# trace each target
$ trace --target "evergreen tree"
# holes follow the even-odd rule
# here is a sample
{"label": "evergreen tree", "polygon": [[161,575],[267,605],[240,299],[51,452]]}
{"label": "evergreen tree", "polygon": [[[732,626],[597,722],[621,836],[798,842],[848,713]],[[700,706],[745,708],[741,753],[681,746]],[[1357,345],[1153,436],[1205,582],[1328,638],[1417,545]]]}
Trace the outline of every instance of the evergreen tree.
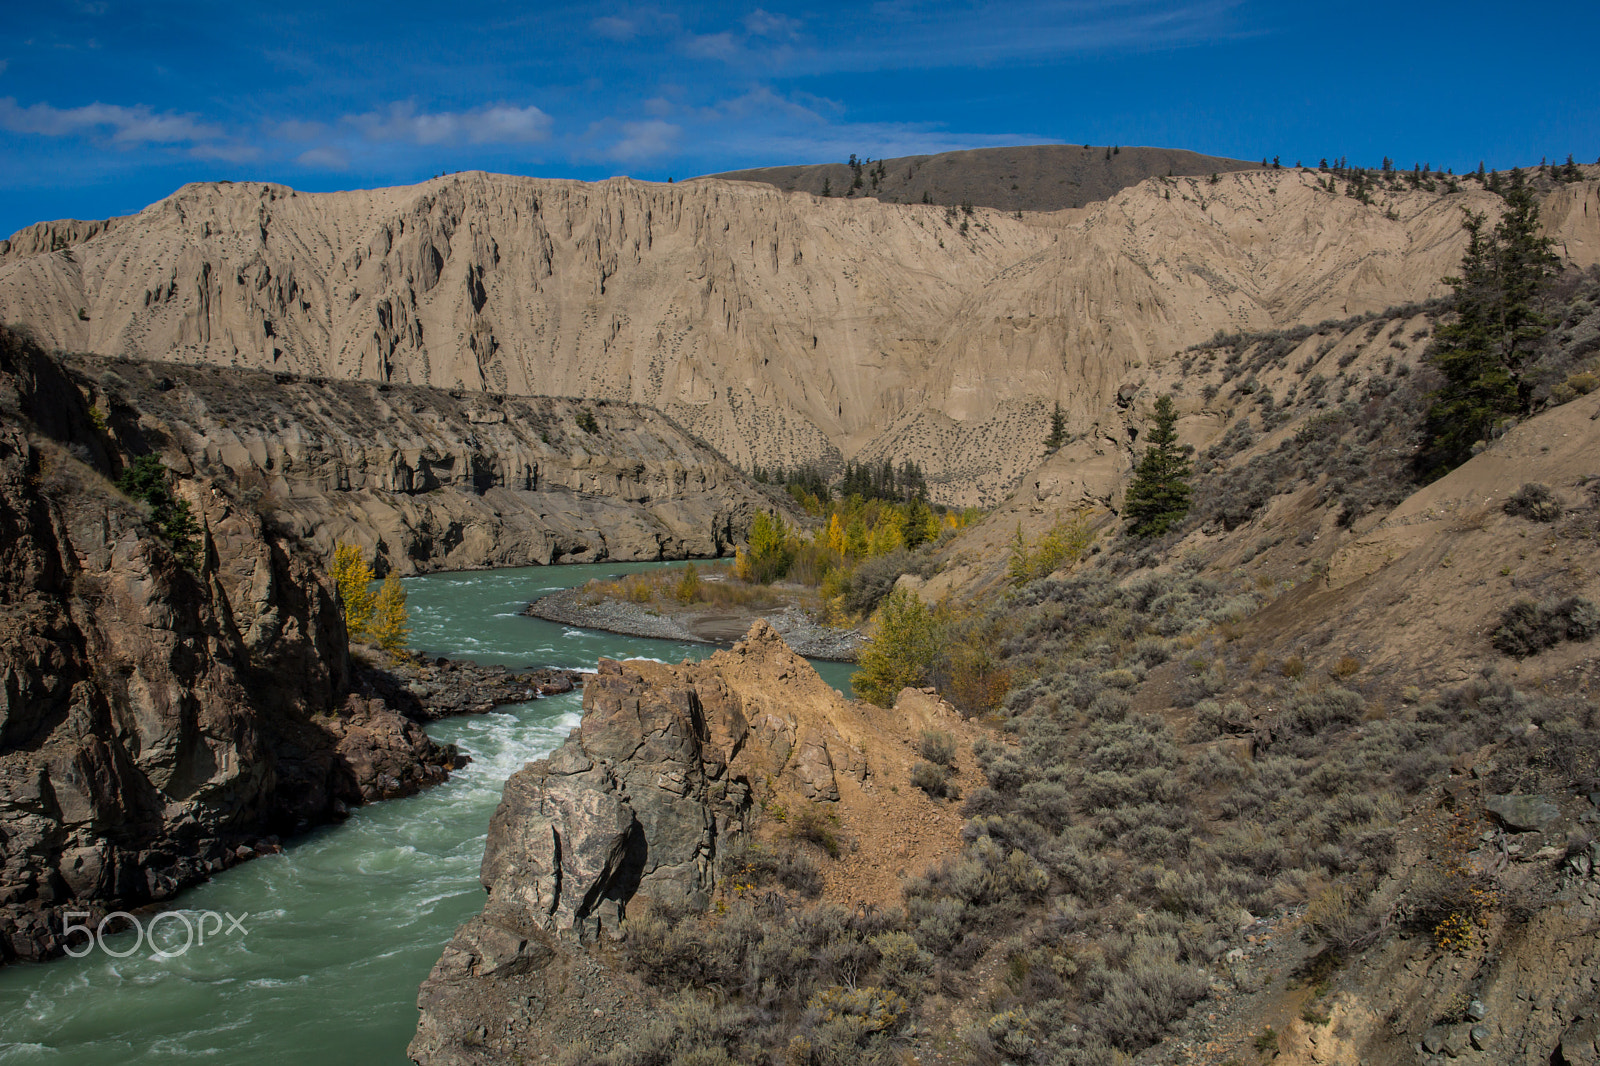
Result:
{"label": "evergreen tree", "polygon": [[1019,520],[1010,547],[1007,571],[1009,583],[1014,586],[1020,586],[1027,583],[1032,578],[1031,560],[1027,541]]}
{"label": "evergreen tree", "polygon": [[200,557],[199,525],[195,520],[188,502],[174,495],[169,484],[170,472],[156,454],[151,453],[137,458],[125,467],[117,481],[117,487],[127,495],[148,505],[150,509],[150,522],[168,542],[174,555],[190,570],[198,571],[202,561]]}
{"label": "evergreen tree", "polygon": [[1057,400],[1051,418],[1050,431],[1045,444],[1046,455],[1052,454],[1063,446],[1066,441],[1066,428],[1065,417]]}
{"label": "evergreen tree", "polygon": [[1175,429],[1177,417],[1170,396],[1162,395],[1155,404],[1155,425],[1150,434],[1150,443],[1135,470],[1134,478],[1126,492],[1124,512],[1130,523],[1130,532],[1136,536],[1147,537],[1163,535],[1187,514],[1191,501],[1189,448],[1178,444]]}
{"label": "evergreen tree", "polygon": [[1519,169],[1514,171],[1504,192],[1506,210],[1491,232],[1484,214],[1467,211],[1463,224],[1470,237],[1459,276],[1444,279],[1454,290],[1454,319],[1440,326],[1429,358],[1446,381],[1435,393],[1426,420],[1426,443],[1417,460],[1424,476],[1437,477],[1466,461],[1477,444],[1490,438],[1499,424],[1529,410],[1533,384],[1523,375],[1535,344],[1551,323],[1538,309],[1539,298],[1557,264],[1549,239],[1540,233],[1538,204]]}

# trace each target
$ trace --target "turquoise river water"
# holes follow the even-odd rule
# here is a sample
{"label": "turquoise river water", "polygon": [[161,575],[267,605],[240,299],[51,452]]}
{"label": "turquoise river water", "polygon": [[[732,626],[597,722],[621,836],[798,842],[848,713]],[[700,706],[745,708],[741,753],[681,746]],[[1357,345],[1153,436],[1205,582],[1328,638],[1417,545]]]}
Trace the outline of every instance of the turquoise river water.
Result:
{"label": "turquoise river water", "polygon": [[[430,736],[459,745],[474,760],[445,784],[413,797],[361,807],[348,820],[289,841],[284,852],[230,869],[174,901],[193,920],[206,911],[239,916],[246,932],[206,930],[208,939],[176,954],[188,937],[177,918],[160,922],[157,934],[166,959],[128,933],[106,937],[105,946],[125,959],[96,949],[85,957],[0,969],[0,1062],[82,1066],[198,1062],[225,1064],[401,1064],[416,1023],[416,990],[458,925],[481,907],[485,895],[477,879],[488,823],[506,778],[526,762],[550,752],[579,720],[581,697],[576,693],[433,723]],[[715,648],[580,630],[519,615],[529,599],[603,575],[633,572],[664,564],[596,564],[429,575],[406,580],[416,649],[520,668],[548,665],[592,670],[598,657],[703,658]],[[816,663],[825,679],[846,692],[850,666]]]}

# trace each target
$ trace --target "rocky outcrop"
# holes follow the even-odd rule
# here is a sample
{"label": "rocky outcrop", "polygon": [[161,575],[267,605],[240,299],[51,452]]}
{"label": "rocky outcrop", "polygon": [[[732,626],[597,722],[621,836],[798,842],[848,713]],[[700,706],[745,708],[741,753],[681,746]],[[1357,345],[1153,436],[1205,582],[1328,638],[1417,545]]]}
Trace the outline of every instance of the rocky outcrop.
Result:
{"label": "rocky outcrop", "polygon": [[341,539],[355,543],[377,559],[379,570],[409,574],[421,571],[576,562],[719,556],[730,551],[758,510],[787,505],[768,496],[704,444],[658,413],[634,405],[483,394],[191,366],[75,358],[70,365],[75,376],[119,431],[149,439],[183,455],[192,474],[231,482],[255,509],[327,555]]}
{"label": "rocky outcrop", "polygon": [[38,349],[0,330],[0,868],[0,958],[44,958],[59,950],[60,909],[96,911],[168,899],[180,888],[252,853],[260,836],[295,830],[368,800],[404,794],[441,779],[456,759],[384,703],[350,694],[344,624],[333,591],[305,547],[202,478],[183,483],[203,535],[199,565],[190,571],[154,531],[142,510],[106,480],[123,444],[104,430],[71,380]]}
{"label": "rocky outcrop", "polygon": [[480,878],[489,894],[485,909],[458,931],[420,992],[421,1021],[410,1053],[422,1063],[494,1061],[493,1056],[517,1047],[551,999],[547,970],[586,966],[575,945],[616,932],[630,905],[651,900],[704,908],[716,884],[718,855],[729,840],[750,829],[756,806],[775,794],[820,801],[837,800],[845,783],[871,786],[865,721],[762,621],[757,621],[745,640],[699,664],[603,661],[585,686],[583,722],[555,752],[512,776],[491,822]]}
{"label": "rocky outcrop", "polygon": [[109,231],[124,221],[123,217],[101,220],[86,220],[68,219],[39,222],[19,230],[8,239],[0,240],[0,264],[39,255],[44,255],[65,250]]}
{"label": "rocky outcrop", "polygon": [[[669,186],[618,179],[592,184],[473,173],[450,175],[415,187],[315,194],[264,183],[194,184],[81,243],[0,261],[0,321],[27,321],[50,348],[501,394],[568,395],[648,405],[666,413],[742,465],[789,466],[806,459],[916,459],[947,502],[995,502],[1037,462],[1057,399],[1075,434],[1122,427],[1114,399],[1129,380],[1220,330],[1265,330],[1356,314],[1442,294],[1464,248],[1460,209],[1498,212],[1500,199],[1468,181],[1459,192],[1383,191],[1369,203],[1327,189],[1328,174],[1254,169],[1218,177],[1150,178],[1086,208],[1018,218],[986,207],[956,218],[934,205],[818,198],[755,184],[709,179]],[[1600,256],[1596,182],[1585,180],[1551,193],[1549,227],[1572,264],[1587,265]]]}
{"label": "rocky outcrop", "polygon": [[[634,896],[659,897],[703,907],[709,900],[719,842],[745,829],[755,789],[793,791],[807,798],[837,800],[837,772],[867,778],[866,756],[826,716],[798,715],[788,708],[812,700],[825,707],[842,701],[765,621],[757,621],[744,641],[702,663],[673,667],[642,661],[621,663],[604,659],[585,687],[583,723],[558,750],[511,778],[491,823],[481,877],[492,898],[515,904],[545,928],[590,938],[619,921]],[[786,706],[772,701],[750,685],[760,671],[796,684]]]}

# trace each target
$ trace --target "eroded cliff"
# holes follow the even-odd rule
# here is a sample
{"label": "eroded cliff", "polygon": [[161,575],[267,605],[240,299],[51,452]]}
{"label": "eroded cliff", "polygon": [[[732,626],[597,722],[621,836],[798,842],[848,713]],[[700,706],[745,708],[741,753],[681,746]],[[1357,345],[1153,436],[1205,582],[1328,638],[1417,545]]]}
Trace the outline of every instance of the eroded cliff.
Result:
{"label": "eroded cliff", "polygon": [[779,506],[711,449],[660,414],[634,405],[520,397],[192,366],[77,358],[70,365],[113,423],[179,451],[196,474],[237,484],[242,499],[328,556],[340,539],[356,543],[378,559],[380,570],[417,571],[575,562],[721,556],[732,549],[758,510]]}
{"label": "eroded cliff", "polygon": [[[487,1062],[559,1051],[580,1038],[634,1038],[658,1014],[653,996],[602,950],[579,946],[624,938],[630,917],[651,910],[703,912],[726,887],[730,854],[811,810],[857,840],[860,852],[833,861],[818,890],[830,901],[884,905],[897,895],[900,875],[956,848],[960,820],[955,811],[906,786],[919,730],[937,726],[969,740],[976,732],[936,698],[908,689],[893,711],[843,699],[763,621],[757,621],[744,640],[698,664],[604,661],[585,687],[583,722],[556,751],[512,776],[491,823],[480,877],[489,895],[483,911],[459,929],[420,991],[420,1027],[409,1052],[424,1064]],[[628,1003],[628,1012],[597,1024],[588,1012],[609,1003]]]}
{"label": "eroded cliff", "polygon": [[[17,239],[0,266],[0,319],[30,322],[46,344],[71,350],[513,394],[569,395],[645,404],[666,412],[740,464],[889,456],[919,460],[942,500],[994,502],[1038,459],[1052,401],[1059,399],[1075,432],[1093,432],[1130,374],[1220,330],[1277,328],[1375,310],[1440,294],[1462,251],[1461,208],[1497,213],[1499,198],[1468,182],[1455,193],[1395,188],[1364,200],[1345,195],[1347,183],[1311,170],[1254,170],[1207,178],[1152,178],[1086,208],[1018,218],[996,211],[809,197],[749,183],[708,180],[668,186],[619,179],[590,184],[468,172],[413,187],[311,195],[260,183],[191,186],[98,234],[75,224]],[[1568,262],[1587,266],[1600,254],[1600,201],[1592,180],[1549,193],[1545,217]]]}

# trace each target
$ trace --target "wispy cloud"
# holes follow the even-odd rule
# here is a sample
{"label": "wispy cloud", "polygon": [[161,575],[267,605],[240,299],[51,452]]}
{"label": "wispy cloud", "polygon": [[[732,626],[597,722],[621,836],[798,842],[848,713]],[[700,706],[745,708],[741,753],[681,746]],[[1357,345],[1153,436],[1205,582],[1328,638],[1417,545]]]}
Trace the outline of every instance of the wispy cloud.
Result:
{"label": "wispy cloud", "polygon": [[1244,0],[1190,0],[1174,4],[1166,0],[1021,0],[1005,5],[929,5],[902,0],[892,0],[872,6],[867,24],[850,27],[845,39],[835,40],[824,50],[815,50],[795,58],[796,66],[813,71],[957,67],[981,66],[1000,61],[1040,61],[1087,54],[1193,45],[1233,36],[1238,30],[1228,17]]}
{"label": "wispy cloud", "polygon": [[802,25],[800,21],[785,15],[771,13],[758,8],[745,16],[742,22],[747,32],[752,35],[777,39],[792,39],[798,36]]}
{"label": "wispy cloud", "polygon": [[46,103],[19,106],[13,97],[0,98],[0,127],[12,132],[56,137],[82,135],[104,137],[114,144],[127,147],[149,144],[170,145],[219,140],[225,136],[220,126],[202,121],[199,115],[192,113],[156,112],[144,105],[129,107],[96,102],[76,108],[61,109]]}
{"label": "wispy cloud", "polygon": [[189,149],[187,154],[192,158],[237,163],[251,162],[262,158],[264,153],[259,146],[244,143],[209,143],[197,145]]}
{"label": "wispy cloud", "polygon": [[634,20],[615,16],[606,16],[592,20],[589,27],[597,34],[612,41],[623,42],[630,41],[640,33],[640,27]]}
{"label": "wispy cloud", "polygon": [[665,121],[653,120],[624,122],[620,124],[621,138],[614,142],[606,152],[608,158],[624,162],[641,162],[658,160],[674,153],[682,127]]}
{"label": "wispy cloud", "polygon": [[731,32],[723,32],[701,35],[687,34],[681,39],[680,46],[687,55],[693,58],[730,61],[741,55],[742,47]]}
{"label": "wispy cloud", "polygon": [[382,142],[405,142],[420,145],[447,145],[451,144],[500,145],[538,143],[549,139],[552,123],[551,117],[537,107],[500,104],[459,112],[419,112],[413,103],[393,103],[387,109],[348,116],[343,120],[358,129],[370,140]]}
{"label": "wispy cloud", "polygon": [[305,168],[319,170],[343,171],[349,168],[350,162],[348,155],[341,149],[330,146],[322,146],[307,150],[295,157],[295,163]]}

